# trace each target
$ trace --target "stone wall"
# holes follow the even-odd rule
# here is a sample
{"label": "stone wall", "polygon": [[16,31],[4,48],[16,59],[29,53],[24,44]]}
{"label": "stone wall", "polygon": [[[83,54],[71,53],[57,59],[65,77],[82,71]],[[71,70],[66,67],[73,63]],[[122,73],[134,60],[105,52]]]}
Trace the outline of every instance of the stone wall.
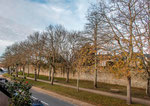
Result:
{"label": "stone wall", "polygon": [[[99,72],[98,75],[98,82],[101,82],[113,84],[123,85],[126,86],[126,78],[116,78],[112,73],[106,72]],[[146,80],[142,79],[139,77],[133,77],[131,78],[135,80],[132,80],[132,87],[145,88],[146,88]],[[94,77],[95,76],[91,73],[87,73],[89,72],[85,73],[80,73],[80,79],[93,81]],[[59,72],[55,73],[56,78],[57,77],[61,77],[66,78],[66,73],[62,74],[64,73],[57,73]],[[49,74],[47,70],[41,70],[40,73],[40,75],[44,75],[48,76]],[[76,79],[77,78],[77,74],[70,73],[70,76],[68,76],[72,79]],[[34,73],[34,71],[31,71],[34,69],[30,70],[30,73]],[[27,68],[26,71],[27,73]]]}

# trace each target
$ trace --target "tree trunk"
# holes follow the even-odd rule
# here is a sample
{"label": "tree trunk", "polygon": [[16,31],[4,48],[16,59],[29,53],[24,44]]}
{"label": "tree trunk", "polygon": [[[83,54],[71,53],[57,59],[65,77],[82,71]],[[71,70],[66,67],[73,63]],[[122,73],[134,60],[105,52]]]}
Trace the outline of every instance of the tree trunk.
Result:
{"label": "tree trunk", "polygon": [[63,78],[65,75],[65,68],[63,66]]}
{"label": "tree trunk", "polygon": [[8,74],[10,74],[10,67],[8,65]]}
{"label": "tree trunk", "polygon": [[40,70],[40,66],[39,64],[38,71],[38,79],[39,77]]}
{"label": "tree trunk", "polygon": [[97,70],[96,68],[94,75],[94,88],[97,88]]}
{"label": "tree trunk", "polygon": [[28,72],[27,77],[29,77],[29,73],[30,69],[29,64],[28,62]]}
{"label": "tree trunk", "polygon": [[94,60],[95,58],[95,68],[94,81],[94,88],[97,88],[97,34],[98,28],[98,24],[96,23],[94,31],[94,43],[93,41],[94,44],[95,56]]}
{"label": "tree trunk", "polygon": [[49,65],[49,80],[51,80],[51,65]]}
{"label": "tree trunk", "polygon": [[146,92],[147,96],[149,96],[150,98],[150,76],[147,80]]}
{"label": "tree trunk", "polygon": [[37,69],[35,67],[35,71],[34,78],[36,82],[37,80],[37,74],[36,76],[37,72]]}
{"label": "tree trunk", "polygon": [[79,92],[79,72],[76,73],[78,74],[77,81],[77,92]]}
{"label": "tree trunk", "polygon": [[13,75],[13,74],[16,70],[15,71],[15,66],[13,64],[12,71],[11,75]]}
{"label": "tree trunk", "polygon": [[23,78],[25,78],[25,66],[23,66]]}
{"label": "tree trunk", "polygon": [[10,74],[12,77],[13,71],[13,65],[10,69]]}
{"label": "tree trunk", "polygon": [[[52,65],[51,85],[53,85],[53,82],[54,82],[54,72],[55,72],[55,49],[53,48],[53,65]],[[52,44],[53,45],[53,44]],[[53,46],[52,47],[53,47]]]}
{"label": "tree trunk", "polygon": [[67,68],[67,73],[66,82],[69,83],[69,68]]}
{"label": "tree trunk", "polygon": [[16,77],[18,77],[18,66],[16,66]]}
{"label": "tree trunk", "polygon": [[131,93],[131,77],[129,75],[127,78],[127,103],[129,106],[132,102]]}
{"label": "tree trunk", "polygon": [[55,69],[56,68],[52,67],[52,72],[51,81],[51,85],[53,85],[54,79],[54,73]]}

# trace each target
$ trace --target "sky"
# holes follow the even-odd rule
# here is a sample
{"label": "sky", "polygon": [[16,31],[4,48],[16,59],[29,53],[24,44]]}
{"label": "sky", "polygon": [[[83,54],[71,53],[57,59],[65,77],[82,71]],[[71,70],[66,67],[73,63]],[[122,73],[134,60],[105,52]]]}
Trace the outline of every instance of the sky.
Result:
{"label": "sky", "polygon": [[6,47],[14,43],[14,42],[18,42],[26,39],[27,36],[31,34],[35,31],[41,31],[51,24],[54,25],[59,24],[63,25],[66,29],[71,30],[83,30],[86,20],[85,15],[86,17],[87,10],[91,3],[93,3],[97,1],[95,0],[0,0],[0,57],[4,51]]}

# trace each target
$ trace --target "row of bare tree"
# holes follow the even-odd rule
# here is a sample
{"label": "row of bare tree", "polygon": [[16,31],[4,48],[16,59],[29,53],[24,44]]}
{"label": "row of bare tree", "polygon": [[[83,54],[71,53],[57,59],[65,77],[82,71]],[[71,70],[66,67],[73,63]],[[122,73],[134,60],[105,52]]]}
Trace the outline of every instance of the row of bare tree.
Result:
{"label": "row of bare tree", "polygon": [[76,47],[75,47],[79,40],[79,37],[80,33],[78,32],[70,32],[66,31],[64,27],[60,25],[53,26],[51,25],[48,27],[47,27],[46,31],[41,33],[37,32],[33,33],[32,35],[28,36],[27,40],[23,41],[19,43],[16,43],[8,47],[7,48],[3,56],[3,62],[8,69],[9,71],[10,69],[8,68],[14,69],[15,67],[16,77],[18,77],[18,68],[21,67],[22,67],[23,71],[23,75],[24,75],[24,71],[26,66],[28,66],[28,74],[29,76],[29,71],[31,64],[34,68],[35,72],[35,82],[38,76],[39,78],[39,74],[41,67],[44,67],[49,68],[49,81],[50,79],[52,84],[53,84],[54,78],[54,73],[56,69],[61,68],[65,68],[67,71],[67,83],[69,80],[69,70],[74,57],[72,56],[74,56],[73,52],[75,51]]}
{"label": "row of bare tree", "polygon": [[[150,4],[149,0],[111,0],[107,1],[100,0],[97,4],[92,4],[88,10],[86,18],[87,18],[87,22],[85,26],[85,30],[80,32],[74,31],[67,31],[64,27],[60,25],[52,26],[47,27],[45,31],[41,32],[36,32],[28,37],[24,42],[16,43],[11,46],[7,47],[2,59],[3,63],[10,71],[10,68],[16,69],[16,78],[18,75],[18,68],[19,66],[23,67],[23,75],[25,66],[33,65],[35,72],[35,81],[39,75],[41,67],[45,67],[49,68],[49,80],[51,80],[51,84],[53,84],[55,70],[62,68],[66,70],[67,74],[66,82],[69,82],[69,71],[74,70],[78,72],[82,70],[83,67],[95,67],[91,69],[94,70],[94,87],[97,88],[97,76],[98,64],[101,60],[98,56],[99,53],[102,54],[106,52],[109,52],[113,58],[113,66],[109,67],[109,69],[114,71],[114,73],[120,76],[125,76],[128,82],[127,87],[127,103],[130,104],[131,102],[131,77],[132,71],[137,71],[142,70],[146,73],[148,78],[150,78],[150,63],[149,58],[144,54],[149,54],[150,50],[150,7],[149,9]],[[83,64],[89,61],[94,58],[93,64]],[[91,45],[92,49],[84,46],[88,44]],[[150,94],[150,89],[147,85],[147,93]],[[134,61],[137,65],[132,65]],[[28,76],[29,74],[29,67],[28,69]],[[148,79],[148,86],[150,83]],[[88,52],[92,51],[92,53]]]}

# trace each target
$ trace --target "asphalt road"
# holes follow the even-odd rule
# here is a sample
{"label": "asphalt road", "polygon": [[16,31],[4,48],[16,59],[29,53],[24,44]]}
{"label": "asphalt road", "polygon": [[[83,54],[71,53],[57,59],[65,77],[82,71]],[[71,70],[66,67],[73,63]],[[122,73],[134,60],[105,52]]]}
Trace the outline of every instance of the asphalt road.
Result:
{"label": "asphalt road", "polygon": [[74,106],[74,105],[64,101],[60,100],[59,99],[48,95],[44,93],[39,92],[32,89],[30,90],[32,93],[32,97],[33,99],[37,99],[41,101],[44,105],[45,106]]}

